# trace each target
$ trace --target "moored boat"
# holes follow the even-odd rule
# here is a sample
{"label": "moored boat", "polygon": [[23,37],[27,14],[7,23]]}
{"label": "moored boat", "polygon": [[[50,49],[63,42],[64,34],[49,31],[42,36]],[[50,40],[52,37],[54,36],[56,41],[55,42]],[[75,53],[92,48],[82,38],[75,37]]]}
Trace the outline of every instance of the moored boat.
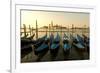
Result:
{"label": "moored boat", "polygon": [[69,40],[67,35],[65,34],[64,33],[63,42],[63,51],[64,55],[69,55],[71,47],[70,43],[69,45]]}
{"label": "moored boat", "polygon": [[49,39],[50,43],[50,47],[51,45],[52,44],[54,40],[54,36],[52,32]]}
{"label": "moored boat", "polygon": [[[27,53],[27,49],[29,45],[33,45],[34,47],[34,49],[36,49],[44,42],[46,35],[44,36],[43,37],[36,40],[32,40],[26,39],[25,38],[21,39],[21,52],[22,50],[21,54],[22,53],[26,50]],[[30,49],[30,48],[29,47],[29,49]]]}
{"label": "moored boat", "polygon": [[89,44],[90,40],[89,42],[89,37],[87,37],[87,36],[83,34],[84,41],[86,48],[86,50],[89,54],[89,48],[90,48],[89,46],[90,42]]}
{"label": "moored boat", "polygon": [[37,55],[41,53],[45,52],[49,50],[49,48],[48,44],[44,43],[42,45],[41,43],[41,47],[40,45],[37,49],[34,49],[35,55]]}
{"label": "moored boat", "polygon": [[32,45],[26,45],[28,46],[23,46],[25,47],[21,48],[21,58],[25,57],[27,55],[31,52],[32,52]]}
{"label": "moored boat", "polygon": [[32,40],[35,35],[34,33],[33,35],[30,35],[32,36],[25,38],[31,40]]}
{"label": "moored boat", "polygon": [[81,37],[81,36],[77,34],[77,38],[76,38],[79,43],[84,46],[85,46],[83,37]]}
{"label": "moored boat", "polygon": [[35,49],[39,47],[45,40],[45,38],[48,36],[46,35],[42,37],[37,39],[35,43],[34,42],[33,40],[32,44],[34,45]]}
{"label": "moored boat", "polygon": [[48,39],[49,40],[47,36],[46,36],[43,42],[38,48],[34,49],[35,55],[41,54],[42,53],[46,53],[49,49],[48,41],[49,43]]}
{"label": "moored boat", "polygon": [[85,47],[83,39],[78,35],[75,36],[77,37],[74,37],[76,41],[76,42],[73,43],[74,47],[76,47],[77,50],[81,51],[85,51]]}
{"label": "moored boat", "polygon": [[56,56],[60,47],[60,37],[58,33],[57,34],[55,38],[50,47],[50,52],[52,56]]}

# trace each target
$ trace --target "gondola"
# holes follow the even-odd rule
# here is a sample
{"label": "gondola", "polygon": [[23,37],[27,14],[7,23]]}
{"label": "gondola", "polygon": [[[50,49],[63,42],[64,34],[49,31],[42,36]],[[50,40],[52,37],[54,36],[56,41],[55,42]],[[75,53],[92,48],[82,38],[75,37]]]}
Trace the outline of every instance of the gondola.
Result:
{"label": "gondola", "polygon": [[32,40],[35,35],[34,33],[32,36],[25,38],[31,40]]}
{"label": "gondola", "polygon": [[31,44],[31,40],[23,38],[22,40],[21,38],[21,48],[23,48],[23,47],[28,45]]}
{"label": "gondola", "polygon": [[60,36],[57,32],[57,34],[53,42],[55,43],[59,43],[60,41]]}
{"label": "gondola", "polygon": [[58,33],[57,34],[57,35],[52,43],[50,47],[50,52],[52,56],[56,56],[57,53],[60,47],[60,37]]}
{"label": "gondola", "polygon": [[48,44],[44,43],[42,45],[41,43],[41,47],[40,45],[37,49],[34,49],[35,55],[42,54],[40,53],[46,52],[50,49],[49,48]]}
{"label": "gondola", "polygon": [[65,34],[64,33],[63,42],[63,51],[64,55],[69,55],[71,47],[71,45],[69,43],[69,39],[67,35]]}
{"label": "gondola", "polygon": [[72,43],[77,43],[77,39],[75,38],[76,37],[71,34],[70,35],[70,41],[72,41]]}
{"label": "gondola", "polygon": [[85,51],[89,52],[89,39],[86,35],[82,34],[83,37],[77,36],[79,37],[81,41],[79,42],[85,47]]}
{"label": "gondola", "polygon": [[82,34],[84,41],[84,42],[88,44],[89,42],[89,37],[85,36],[87,35]]}
{"label": "gondola", "polygon": [[79,43],[84,46],[85,46],[83,37],[81,37],[81,36],[77,34],[77,38],[76,38]]}
{"label": "gondola", "polygon": [[69,37],[64,33],[63,39],[63,43],[68,43],[69,41]]}
{"label": "gondola", "polygon": [[34,49],[35,55],[38,55],[42,53],[46,53],[49,49],[48,41],[49,43],[48,39],[49,41],[48,37],[45,37],[44,41],[43,42],[38,48]]}
{"label": "gondola", "polygon": [[84,38],[89,40],[89,36],[88,38],[85,34],[82,34],[82,35]]}
{"label": "gondola", "polygon": [[[37,39],[39,40],[33,40],[25,39],[21,39],[21,54],[24,55],[26,55],[32,51],[32,47],[28,45],[33,45],[34,46],[34,50],[35,49],[40,46],[43,42],[46,36],[42,36],[44,37]],[[22,57],[23,57],[24,56],[22,56]]]}
{"label": "gondola", "polygon": [[83,38],[84,38],[84,42],[86,47],[86,50],[89,54],[89,37],[85,36],[87,35],[82,34]]}
{"label": "gondola", "polygon": [[34,40],[31,42],[34,46],[36,50],[43,42],[44,42],[46,37],[48,36],[46,35],[42,37],[37,39],[34,44]]}
{"label": "gondola", "polygon": [[[31,44],[32,40],[32,39],[35,35],[34,33],[33,35],[29,37],[21,37],[21,47],[27,46],[27,45]],[[35,39],[34,42],[35,44]],[[28,36],[28,34],[26,35]]]}
{"label": "gondola", "polygon": [[25,47],[21,48],[21,58],[25,57],[25,56],[31,52],[32,52],[32,46],[30,45],[26,45],[28,46],[23,46]]}
{"label": "gondola", "polygon": [[36,48],[42,44],[46,36],[46,35],[42,37],[37,39],[38,40],[32,40],[34,39],[29,40],[31,39],[27,39],[25,38],[21,39],[21,47],[23,47],[30,44],[34,45]]}
{"label": "gondola", "polygon": [[76,49],[80,51],[85,51],[84,40],[83,42],[82,38],[78,35],[77,34],[75,38],[74,36],[75,40],[73,43],[74,47],[78,48]]}
{"label": "gondola", "polygon": [[74,43],[74,45],[77,49],[81,51],[85,51],[85,48],[82,44],[78,43]]}
{"label": "gondola", "polygon": [[50,47],[51,45],[52,44],[54,40],[54,36],[52,32],[49,39],[50,43]]}

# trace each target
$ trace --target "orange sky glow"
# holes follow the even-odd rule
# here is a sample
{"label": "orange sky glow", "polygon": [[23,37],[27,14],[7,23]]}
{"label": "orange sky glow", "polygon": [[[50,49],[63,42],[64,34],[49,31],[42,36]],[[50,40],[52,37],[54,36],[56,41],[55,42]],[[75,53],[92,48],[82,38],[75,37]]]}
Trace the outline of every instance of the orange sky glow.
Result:
{"label": "orange sky glow", "polygon": [[50,26],[48,25],[52,22],[50,21],[53,21],[53,25],[57,25],[55,24],[61,25],[65,27],[67,27],[71,28],[71,27],[73,23],[75,27],[85,27],[83,26],[89,27],[89,13],[83,13],[69,12],[59,12],[45,11],[30,11],[26,10],[28,11],[22,10],[21,13],[21,26],[22,28],[24,23],[27,27],[30,25],[32,26],[30,27],[36,28],[36,19],[37,21],[38,27],[46,26]]}

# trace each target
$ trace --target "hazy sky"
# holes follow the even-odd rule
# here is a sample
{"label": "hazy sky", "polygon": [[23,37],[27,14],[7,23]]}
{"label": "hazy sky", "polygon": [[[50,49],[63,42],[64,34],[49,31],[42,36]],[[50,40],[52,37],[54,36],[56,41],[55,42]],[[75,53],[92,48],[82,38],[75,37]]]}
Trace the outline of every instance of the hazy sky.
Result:
{"label": "hazy sky", "polygon": [[26,26],[30,25],[34,27],[35,29],[36,25],[36,21],[37,19],[38,27],[41,27],[45,25],[49,25],[51,22],[52,20],[53,22],[54,26],[56,24],[61,25],[66,27],[70,26],[69,27],[73,26],[71,25],[74,24],[74,26],[79,27],[83,27],[84,25],[89,26],[89,13],[81,13],[67,12],[57,12],[43,11],[28,11],[22,10],[21,13],[21,26],[23,26],[23,24],[26,24]]}

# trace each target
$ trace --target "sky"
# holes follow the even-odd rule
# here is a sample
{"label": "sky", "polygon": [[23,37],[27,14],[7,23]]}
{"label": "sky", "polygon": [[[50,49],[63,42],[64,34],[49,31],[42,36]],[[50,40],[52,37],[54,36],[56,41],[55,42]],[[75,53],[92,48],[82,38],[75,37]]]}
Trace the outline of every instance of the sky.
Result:
{"label": "sky", "polygon": [[67,27],[71,28],[72,24],[76,27],[85,27],[83,26],[88,27],[89,27],[89,13],[85,13],[75,12],[59,12],[45,11],[38,11],[26,10],[22,10],[21,13],[21,26],[22,28],[24,23],[27,27],[30,25],[35,28],[36,26],[36,19],[37,21],[38,27],[41,27],[46,25],[47,27],[51,22],[52,21],[53,21],[53,25],[57,25],[55,24],[61,25],[65,27]]}

